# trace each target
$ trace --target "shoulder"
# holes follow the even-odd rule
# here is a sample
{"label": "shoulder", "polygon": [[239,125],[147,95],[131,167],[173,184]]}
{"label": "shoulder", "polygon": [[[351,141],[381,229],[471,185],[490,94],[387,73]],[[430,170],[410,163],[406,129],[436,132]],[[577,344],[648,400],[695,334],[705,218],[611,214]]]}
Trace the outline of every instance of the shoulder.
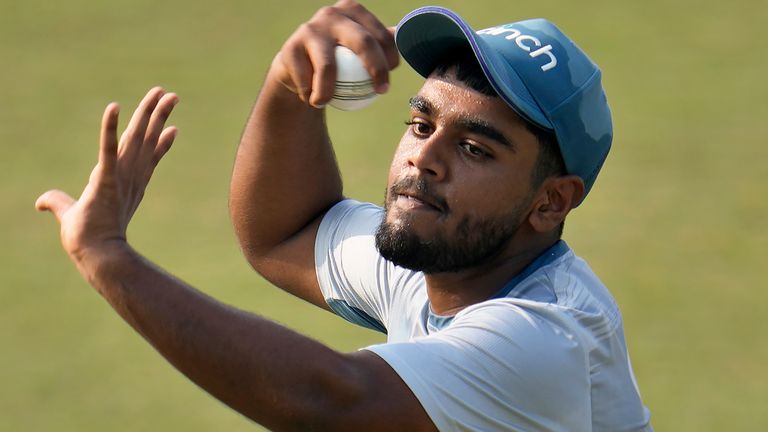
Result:
{"label": "shoulder", "polygon": [[421,308],[426,301],[423,275],[394,265],[380,255],[375,245],[375,235],[384,210],[372,204],[349,200],[344,200],[332,207],[323,218],[315,241],[315,267],[319,286],[325,300],[333,311],[351,321],[362,325],[384,331],[397,340],[407,339],[417,326]]}
{"label": "shoulder", "polygon": [[565,430],[581,430],[588,422],[590,389],[588,357],[578,342],[541,315],[523,306],[504,300],[495,300],[472,306],[457,314],[450,324],[438,332],[403,343],[380,345],[367,348],[386,360],[415,393],[440,430],[516,430],[533,428],[537,421],[547,421],[555,430],[559,424]]}
{"label": "shoulder", "polygon": [[[511,356],[519,363],[526,363],[530,371],[540,371],[545,374],[551,374],[551,369],[563,372],[576,366],[582,368],[587,360],[587,350],[573,334],[567,319],[561,310],[543,305],[538,302],[507,298],[486,301],[469,307],[457,314],[452,323],[445,329],[447,337],[462,337],[467,344],[480,350],[489,349],[488,356]],[[586,370],[573,370],[568,373],[582,373]]]}
{"label": "shoulder", "polygon": [[591,337],[600,338],[605,335],[620,331],[622,321],[618,306],[608,289],[585,261],[569,248],[555,259],[532,272],[508,291],[504,296],[495,300],[504,300],[531,310],[567,329],[587,334]]}
{"label": "shoulder", "polygon": [[375,246],[374,236],[384,210],[372,204],[348,199],[336,204],[325,214],[320,224],[315,241],[315,260],[316,268],[326,268],[330,263],[337,262],[331,267],[335,268],[343,264],[348,269],[361,268],[370,269],[370,263],[376,260],[378,255]]}
{"label": "shoulder", "polygon": [[383,209],[371,203],[366,203],[350,199],[346,199],[337,203],[327,211],[322,220],[320,227],[321,230],[326,230],[343,225],[347,226],[352,230],[361,233],[367,232],[371,235],[378,226],[383,215]]}

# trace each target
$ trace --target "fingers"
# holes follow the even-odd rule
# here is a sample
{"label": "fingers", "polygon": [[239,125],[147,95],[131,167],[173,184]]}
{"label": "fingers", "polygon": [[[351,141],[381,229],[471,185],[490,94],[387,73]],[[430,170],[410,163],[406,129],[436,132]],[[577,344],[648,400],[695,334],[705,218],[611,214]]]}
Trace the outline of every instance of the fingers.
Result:
{"label": "fingers", "polygon": [[72,206],[75,201],[74,199],[64,192],[59,190],[50,190],[41,195],[36,201],[35,206],[37,211],[51,211],[55,216],[60,223],[61,221],[62,215]]}
{"label": "fingers", "polygon": [[163,89],[159,87],[153,87],[145,96],[139,104],[136,109],[120,140],[118,152],[121,157],[133,158],[140,150],[143,143],[149,119],[163,94],[165,93]]}
{"label": "fingers", "polygon": [[311,69],[313,73],[311,85],[311,92],[308,100],[310,104],[316,107],[322,107],[330,100],[334,93],[337,73],[335,57],[335,45],[322,44],[310,42],[310,48],[307,53],[311,64]]}
{"label": "fingers", "polygon": [[176,94],[172,93],[165,93],[160,99],[151,115],[144,139],[145,145],[145,149],[149,154],[153,154],[156,146],[167,121],[174,107],[178,102],[178,98]]}
{"label": "fingers", "polygon": [[[164,127],[174,107],[178,101],[178,96],[173,93],[167,93],[160,87],[152,88],[140,103],[121,138],[117,151],[122,169],[126,172],[146,173],[148,177],[159,160],[170,147],[176,132],[175,128],[169,131]],[[116,128],[116,114],[114,126],[104,127],[103,138],[104,142],[110,142],[110,135]],[[106,146],[105,154],[109,154]],[[107,116],[105,112],[105,122]]]}
{"label": "fingers", "polygon": [[363,27],[356,22],[348,20],[339,23],[339,27],[346,27],[345,35],[353,35],[356,37],[346,37],[340,40],[339,44],[345,46],[357,54],[361,59],[373,81],[375,89],[377,93],[386,93],[389,83],[389,70],[391,69],[384,49],[380,42],[375,38]]}
{"label": "fingers", "polygon": [[106,107],[102,118],[100,140],[99,163],[106,172],[114,172],[117,158],[117,151],[118,147],[117,136],[117,129],[119,109],[119,105],[115,103],[111,103]]}
{"label": "fingers", "polygon": [[389,71],[398,65],[399,55],[395,46],[392,29],[385,26],[372,14],[362,6],[353,0],[341,0],[333,6],[322,8],[306,23],[301,26],[288,40],[276,58],[276,65],[280,68],[277,74],[279,80],[298,95],[301,100],[317,107],[325,105],[333,95],[336,75],[335,50],[336,45],[346,46],[359,56],[372,78],[376,91],[382,93],[387,91],[389,84]]}
{"label": "fingers", "polygon": [[304,48],[298,45],[289,47],[285,46],[278,55],[275,62],[280,64],[287,69],[288,77],[288,82],[283,82],[283,84],[296,93],[301,101],[310,104],[309,99],[311,95],[313,70],[311,63]]}
{"label": "fingers", "polygon": [[163,130],[159,138],[158,143],[154,151],[152,161],[152,165],[156,166],[162,158],[168,151],[171,147],[175,139],[178,132],[176,127],[170,127]]}
{"label": "fingers", "polygon": [[347,16],[356,22],[368,32],[375,39],[387,62],[388,70],[394,69],[399,63],[400,56],[398,51],[394,42],[394,33],[395,27],[387,27],[363,6],[353,1],[348,1],[342,0],[336,4],[343,12]]}

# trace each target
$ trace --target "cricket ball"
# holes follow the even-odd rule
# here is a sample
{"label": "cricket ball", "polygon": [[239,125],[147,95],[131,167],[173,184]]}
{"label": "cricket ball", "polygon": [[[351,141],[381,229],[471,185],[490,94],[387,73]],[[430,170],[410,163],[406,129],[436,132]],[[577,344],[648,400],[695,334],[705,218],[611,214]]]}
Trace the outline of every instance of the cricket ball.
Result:
{"label": "cricket ball", "polygon": [[347,48],[342,46],[336,46],[335,53],[337,72],[334,94],[329,104],[335,108],[346,111],[351,111],[361,109],[371,104],[377,95],[374,89],[373,81],[364,66],[362,61],[354,52]]}

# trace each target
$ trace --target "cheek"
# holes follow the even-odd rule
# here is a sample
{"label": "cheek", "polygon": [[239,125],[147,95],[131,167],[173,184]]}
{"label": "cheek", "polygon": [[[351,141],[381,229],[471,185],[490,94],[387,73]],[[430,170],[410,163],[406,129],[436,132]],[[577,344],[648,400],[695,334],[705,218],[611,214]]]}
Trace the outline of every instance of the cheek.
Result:
{"label": "cheek", "polygon": [[408,146],[404,137],[402,138],[394,154],[391,163],[388,176],[388,188],[396,181],[403,176],[403,171],[407,169]]}
{"label": "cheek", "polygon": [[467,178],[456,182],[449,205],[454,210],[472,218],[486,218],[492,215],[508,213],[511,208],[515,207],[528,196],[529,188],[529,183],[509,174],[502,175],[487,176],[471,181]]}

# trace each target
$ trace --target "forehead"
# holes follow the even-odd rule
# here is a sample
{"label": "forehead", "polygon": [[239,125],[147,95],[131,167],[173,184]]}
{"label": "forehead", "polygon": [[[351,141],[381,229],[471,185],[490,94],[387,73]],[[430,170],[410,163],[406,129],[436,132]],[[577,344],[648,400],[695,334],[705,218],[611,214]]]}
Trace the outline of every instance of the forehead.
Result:
{"label": "forehead", "polygon": [[458,80],[450,70],[447,74],[441,76],[434,73],[427,78],[417,94],[417,99],[427,102],[427,106],[417,106],[413,108],[430,108],[432,115],[447,117],[469,117],[481,119],[501,129],[527,129],[524,120],[500,98],[483,94],[473,89],[463,82]]}

